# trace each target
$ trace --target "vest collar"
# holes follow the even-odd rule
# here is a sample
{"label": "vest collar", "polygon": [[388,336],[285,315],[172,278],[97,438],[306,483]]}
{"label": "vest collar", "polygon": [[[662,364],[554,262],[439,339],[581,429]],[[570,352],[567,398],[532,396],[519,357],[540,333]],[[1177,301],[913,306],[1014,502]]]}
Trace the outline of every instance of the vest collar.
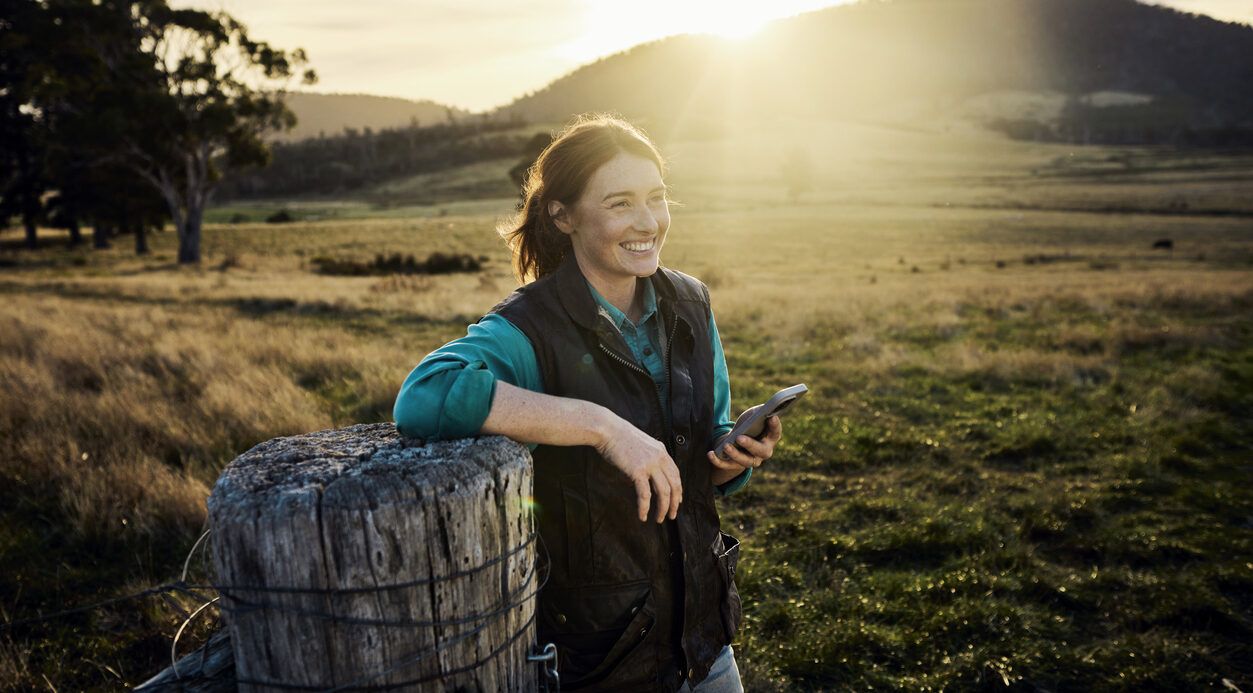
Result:
{"label": "vest collar", "polygon": [[[553,277],[561,303],[574,321],[587,329],[597,332],[611,324],[600,315],[599,306],[592,295],[588,283],[579,266],[572,250],[565,255]],[[659,267],[658,271],[646,278],[652,283],[658,303],[658,317],[665,315],[667,304],[672,308],[677,297],[677,293],[664,268]]]}

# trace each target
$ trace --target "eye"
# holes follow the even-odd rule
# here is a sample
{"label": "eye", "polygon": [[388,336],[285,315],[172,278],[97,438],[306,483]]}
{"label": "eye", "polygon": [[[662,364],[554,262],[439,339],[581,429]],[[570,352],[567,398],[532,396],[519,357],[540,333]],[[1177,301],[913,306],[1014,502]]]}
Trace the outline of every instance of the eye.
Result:
{"label": "eye", "polygon": [[622,200],[612,204],[611,207],[615,208],[618,207],[625,207],[629,204],[626,200]]}

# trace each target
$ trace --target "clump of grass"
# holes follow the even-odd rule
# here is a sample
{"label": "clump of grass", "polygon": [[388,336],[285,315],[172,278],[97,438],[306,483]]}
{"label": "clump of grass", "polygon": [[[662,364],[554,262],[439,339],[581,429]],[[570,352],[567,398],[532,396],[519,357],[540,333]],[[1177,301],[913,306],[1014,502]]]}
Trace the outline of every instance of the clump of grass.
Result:
{"label": "clump of grass", "polygon": [[319,273],[328,275],[357,276],[400,274],[446,274],[464,272],[477,272],[482,270],[482,262],[477,258],[468,254],[449,254],[441,252],[434,252],[424,261],[417,261],[413,255],[403,255],[396,253],[389,255],[378,255],[369,262],[323,256],[313,258],[311,262]]}
{"label": "clump of grass", "polygon": [[1060,254],[1038,253],[1025,255],[1023,258],[1024,265],[1033,265],[1052,264],[1062,262],[1075,262],[1084,260],[1083,256],[1072,255],[1068,252]]}
{"label": "clump of grass", "polygon": [[295,215],[287,209],[283,208],[266,217],[265,222],[271,224],[282,224],[296,221]]}

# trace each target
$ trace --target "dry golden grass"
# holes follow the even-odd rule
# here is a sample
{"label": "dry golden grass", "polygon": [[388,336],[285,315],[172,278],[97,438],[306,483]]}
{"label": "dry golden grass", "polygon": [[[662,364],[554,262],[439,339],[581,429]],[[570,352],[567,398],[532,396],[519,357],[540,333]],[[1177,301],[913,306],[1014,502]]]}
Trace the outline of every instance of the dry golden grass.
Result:
{"label": "dry golden grass", "polygon": [[232,312],[218,308],[182,308],[37,295],[0,305],[0,381],[0,428],[4,429],[8,461],[0,471],[20,491],[36,488],[51,490],[74,529],[85,538],[195,530],[202,524],[206,491],[223,464],[243,449],[274,436],[317,430],[345,421],[345,413],[329,406],[323,391],[344,388],[375,415],[389,409],[396,385],[413,358],[396,340],[366,341],[338,329],[271,326],[262,321],[236,319]]}

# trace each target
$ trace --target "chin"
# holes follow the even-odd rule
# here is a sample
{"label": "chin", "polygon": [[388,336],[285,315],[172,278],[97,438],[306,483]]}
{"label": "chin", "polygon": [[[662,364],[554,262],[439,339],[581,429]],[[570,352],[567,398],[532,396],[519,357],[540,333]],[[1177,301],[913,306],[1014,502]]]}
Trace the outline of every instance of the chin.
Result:
{"label": "chin", "polygon": [[653,261],[646,263],[641,263],[634,266],[633,270],[633,274],[638,277],[646,277],[650,276],[656,272],[660,264],[660,260],[659,256],[654,256]]}

